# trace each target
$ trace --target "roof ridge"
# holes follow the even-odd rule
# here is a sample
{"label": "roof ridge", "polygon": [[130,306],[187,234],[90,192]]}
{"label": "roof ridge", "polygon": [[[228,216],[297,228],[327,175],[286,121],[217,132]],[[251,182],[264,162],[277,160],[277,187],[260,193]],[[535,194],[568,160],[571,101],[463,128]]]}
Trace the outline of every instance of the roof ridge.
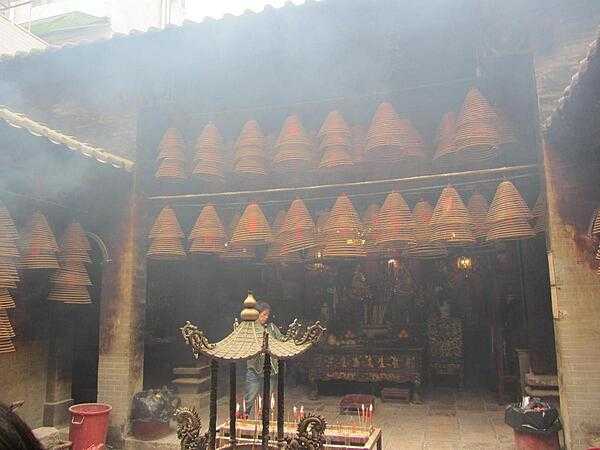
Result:
{"label": "roof ridge", "polygon": [[16,128],[24,128],[32,135],[45,138],[52,143],[56,145],[62,145],[86,158],[93,158],[98,162],[105,164],[109,164],[114,167],[128,172],[132,172],[135,165],[134,161],[116,155],[109,150],[82,142],[74,137],[53,129],[22,114],[11,111],[3,105],[0,105],[0,119],[10,125]]}

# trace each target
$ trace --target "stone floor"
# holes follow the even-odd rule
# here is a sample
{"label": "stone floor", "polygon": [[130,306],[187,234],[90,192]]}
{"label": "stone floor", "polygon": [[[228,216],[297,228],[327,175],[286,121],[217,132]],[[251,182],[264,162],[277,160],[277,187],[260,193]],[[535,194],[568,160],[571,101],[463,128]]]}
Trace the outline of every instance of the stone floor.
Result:
{"label": "stone floor", "polygon": [[[383,403],[377,398],[375,405],[374,423],[383,430],[383,450],[391,450],[434,449],[438,450],[451,449],[487,449],[513,449],[513,430],[504,424],[504,405],[499,405],[490,392],[449,389],[434,389],[425,394],[423,404],[401,404]],[[290,410],[295,405],[303,404],[306,412],[314,412],[324,416],[329,423],[347,423],[355,418],[351,416],[340,415],[338,411],[339,396],[322,396],[317,400],[308,402],[305,388],[294,388],[286,392],[286,409]],[[125,450],[159,449],[178,449],[178,442],[173,434],[159,441],[145,443],[134,439],[127,439]],[[222,399],[219,403],[219,423],[227,413],[227,399]],[[203,423],[207,424],[208,408],[202,408]]]}

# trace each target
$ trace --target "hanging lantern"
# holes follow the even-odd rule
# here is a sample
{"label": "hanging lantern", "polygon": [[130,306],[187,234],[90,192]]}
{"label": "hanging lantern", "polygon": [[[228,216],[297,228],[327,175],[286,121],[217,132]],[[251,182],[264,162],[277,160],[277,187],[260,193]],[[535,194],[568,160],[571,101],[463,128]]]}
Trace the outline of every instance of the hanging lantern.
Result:
{"label": "hanging lantern", "polygon": [[468,271],[472,270],[473,266],[473,258],[469,256],[463,255],[462,255],[457,258],[456,263],[457,268],[462,271]]}

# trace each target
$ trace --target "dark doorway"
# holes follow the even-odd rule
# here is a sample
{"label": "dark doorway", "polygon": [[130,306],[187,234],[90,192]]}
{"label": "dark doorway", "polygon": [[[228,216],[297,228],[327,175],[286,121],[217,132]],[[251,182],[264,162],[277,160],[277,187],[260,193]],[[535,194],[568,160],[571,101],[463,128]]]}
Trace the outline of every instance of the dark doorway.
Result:
{"label": "dark doorway", "polygon": [[75,403],[97,402],[99,343],[99,321],[102,275],[103,270],[102,263],[102,255],[97,246],[94,242],[90,242],[92,246],[92,252],[91,257],[93,262],[88,269],[92,285],[90,289],[92,304],[73,307],[72,315],[73,323],[73,358],[72,381],[72,396]]}

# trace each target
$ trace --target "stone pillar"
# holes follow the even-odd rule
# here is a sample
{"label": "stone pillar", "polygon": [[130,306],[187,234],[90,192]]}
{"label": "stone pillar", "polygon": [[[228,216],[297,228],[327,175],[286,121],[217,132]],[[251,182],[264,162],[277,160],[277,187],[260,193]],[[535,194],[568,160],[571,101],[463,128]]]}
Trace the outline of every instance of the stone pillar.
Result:
{"label": "stone pillar", "polygon": [[593,266],[593,246],[586,236],[586,224],[600,201],[598,182],[594,166],[562,157],[560,152],[546,145],[544,149],[544,157],[549,216],[549,226],[547,231],[550,268],[550,278],[561,409],[565,430],[567,449],[576,450],[588,448],[592,437],[600,432],[600,331],[600,278]]}
{"label": "stone pillar", "polygon": [[49,321],[52,325],[49,338],[46,389],[46,400],[44,404],[44,416],[43,420],[44,426],[59,428],[68,424],[70,419],[69,407],[74,403],[71,395],[73,350],[73,325],[70,320],[70,316],[65,309],[65,304],[50,305],[51,311],[51,317]]}
{"label": "stone pillar", "polygon": [[112,262],[105,267],[102,286],[100,313],[98,384],[98,401],[110,404],[113,408],[110,416],[109,441],[118,444],[127,435],[132,396],[143,387],[143,362],[144,356],[143,343],[146,278],[146,267],[143,249],[143,224],[141,220],[141,199],[130,193],[123,205],[115,207],[115,216],[119,216],[108,244]]}

